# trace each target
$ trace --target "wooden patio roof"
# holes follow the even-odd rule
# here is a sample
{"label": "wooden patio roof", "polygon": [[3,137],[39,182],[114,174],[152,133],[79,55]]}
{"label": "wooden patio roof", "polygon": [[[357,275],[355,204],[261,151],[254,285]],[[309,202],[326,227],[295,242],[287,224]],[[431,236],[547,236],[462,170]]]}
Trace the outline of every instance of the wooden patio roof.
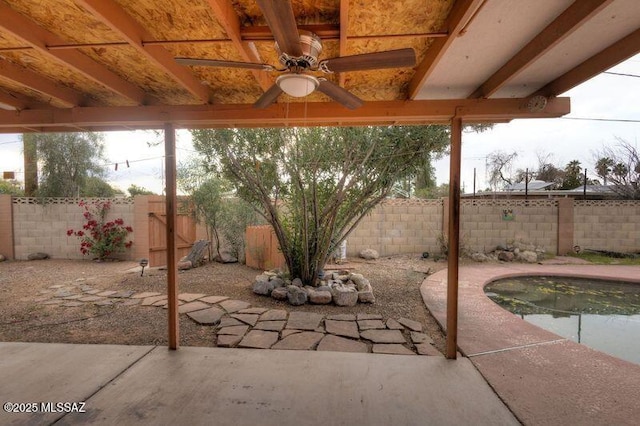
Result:
{"label": "wooden patio roof", "polygon": [[281,95],[275,104],[260,110],[251,106],[273,84],[278,73],[263,70],[179,65],[175,56],[279,65],[272,34],[256,0],[0,0],[0,133],[158,128],[169,122],[176,128],[317,125],[448,123],[456,115],[468,122],[507,121],[516,118],[557,117],[570,112],[569,99],[557,96],[640,51],[640,10],[636,0],[379,0],[291,0],[297,28],[319,34],[323,47],[320,59],[407,48],[414,49],[417,60],[414,67],[352,71],[321,75],[365,101],[362,107],[350,110],[317,91],[302,99]]}

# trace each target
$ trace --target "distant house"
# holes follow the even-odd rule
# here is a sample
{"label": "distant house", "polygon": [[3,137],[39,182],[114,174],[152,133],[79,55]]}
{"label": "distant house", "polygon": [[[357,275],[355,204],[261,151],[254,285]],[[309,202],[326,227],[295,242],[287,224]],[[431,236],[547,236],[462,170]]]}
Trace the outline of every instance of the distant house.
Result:
{"label": "distant house", "polygon": [[601,185],[590,185],[582,186],[569,190],[560,190],[552,189],[555,183],[533,180],[526,185],[522,182],[509,185],[502,191],[493,191],[479,192],[475,194],[469,193],[462,194],[463,198],[502,199],[511,198],[525,198],[530,199],[553,198],[568,198],[583,199],[586,194],[586,199],[615,199],[620,197],[609,186]]}

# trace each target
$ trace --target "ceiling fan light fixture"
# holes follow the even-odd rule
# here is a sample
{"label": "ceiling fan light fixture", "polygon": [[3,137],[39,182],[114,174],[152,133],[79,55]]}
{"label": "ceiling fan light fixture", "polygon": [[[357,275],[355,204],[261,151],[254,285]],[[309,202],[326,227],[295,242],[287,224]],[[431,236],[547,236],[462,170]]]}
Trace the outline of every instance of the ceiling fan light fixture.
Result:
{"label": "ceiling fan light fixture", "polygon": [[276,80],[276,83],[280,89],[289,95],[295,97],[304,97],[316,90],[320,83],[316,77],[310,75],[300,74],[287,74],[279,76]]}

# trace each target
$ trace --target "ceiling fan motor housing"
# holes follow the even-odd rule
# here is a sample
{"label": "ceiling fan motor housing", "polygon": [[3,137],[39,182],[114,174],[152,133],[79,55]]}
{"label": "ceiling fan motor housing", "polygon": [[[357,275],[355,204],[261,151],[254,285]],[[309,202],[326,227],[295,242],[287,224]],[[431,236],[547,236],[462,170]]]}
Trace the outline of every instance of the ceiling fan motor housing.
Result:
{"label": "ceiling fan motor housing", "polygon": [[299,30],[302,55],[298,57],[293,57],[280,49],[276,41],[275,46],[279,61],[285,66],[293,70],[304,70],[316,67],[322,48],[322,44],[320,38],[312,32]]}

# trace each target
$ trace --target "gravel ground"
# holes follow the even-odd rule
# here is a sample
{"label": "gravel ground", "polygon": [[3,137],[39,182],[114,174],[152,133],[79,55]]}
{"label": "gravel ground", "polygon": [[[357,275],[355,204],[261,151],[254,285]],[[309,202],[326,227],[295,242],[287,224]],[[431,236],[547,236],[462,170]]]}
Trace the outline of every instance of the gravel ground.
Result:
{"label": "gravel ground", "polygon": [[[110,262],[98,263],[90,261],[50,260],[38,261],[14,261],[0,262],[0,340],[9,341],[124,344],[137,345],[167,345],[167,314],[165,309],[156,307],[126,306],[118,305],[102,307],[87,304],[70,308],[43,305],[34,301],[52,286],[82,283],[98,289],[166,292],[166,271],[148,268],[141,278],[136,262]],[[425,307],[420,295],[419,286],[428,274],[446,267],[446,263],[423,260],[418,256],[401,255],[370,261],[351,259],[343,267],[362,274],[373,284],[376,304],[359,304],[354,307],[339,307],[331,305],[307,305],[296,307],[262,296],[255,295],[251,290],[251,282],[261,272],[238,264],[211,264],[179,273],[179,292],[224,296],[245,301],[259,307],[316,312],[321,314],[362,313],[381,314],[384,319],[405,317],[421,322],[439,350],[444,350],[444,337],[439,327]],[[196,324],[185,315],[180,315],[180,341],[183,346],[215,346],[212,328]]]}

